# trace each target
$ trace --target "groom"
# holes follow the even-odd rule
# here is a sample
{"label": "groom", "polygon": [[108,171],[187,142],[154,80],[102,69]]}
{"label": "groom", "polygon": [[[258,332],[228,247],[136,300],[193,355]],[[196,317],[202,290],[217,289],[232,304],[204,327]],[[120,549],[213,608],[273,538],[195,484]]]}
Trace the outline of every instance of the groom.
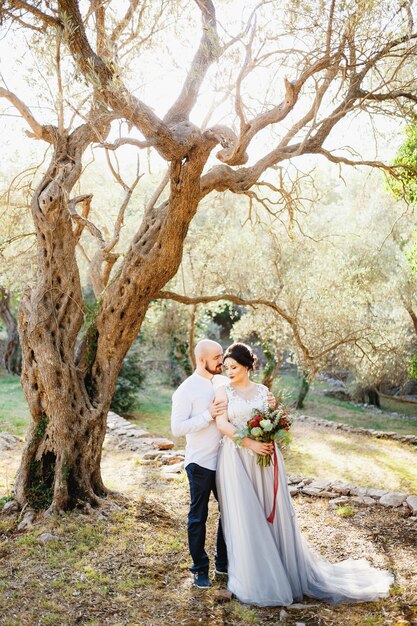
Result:
{"label": "groom", "polygon": [[[173,395],[172,402],[171,431],[174,436],[186,436],[185,467],[189,482],[191,499],[188,520],[188,536],[189,548],[193,563],[191,571],[194,575],[194,584],[199,588],[205,589],[211,586],[208,574],[209,570],[209,559],[205,549],[206,523],[208,512],[208,504],[211,492],[217,497],[215,474],[220,440],[222,436],[216,425],[216,418],[227,407],[225,402],[214,402],[215,391],[221,386],[229,382],[228,378],[221,375],[222,367],[222,347],[217,342],[205,339],[195,346],[196,371],[180,385]],[[217,539],[215,561],[216,574],[227,574],[227,552],[219,517]]]}

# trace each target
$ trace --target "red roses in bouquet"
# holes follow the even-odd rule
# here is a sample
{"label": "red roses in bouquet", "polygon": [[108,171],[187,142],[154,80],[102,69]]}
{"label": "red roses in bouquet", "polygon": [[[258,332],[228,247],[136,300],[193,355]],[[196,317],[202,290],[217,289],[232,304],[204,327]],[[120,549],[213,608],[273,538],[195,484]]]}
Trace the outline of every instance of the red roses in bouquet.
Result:
{"label": "red roses in bouquet", "polygon": [[[254,409],[251,417],[247,422],[246,426],[239,434],[238,443],[245,437],[266,443],[274,441],[279,444],[284,445],[288,443],[290,439],[289,431],[292,421],[290,417],[289,410],[285,405],[281,405],[276,409],[266,408],[262,410]],[[266,467],[270,465],[271,461],[271,456],[267,455],[258,455],[257,462],[260,466]]]}

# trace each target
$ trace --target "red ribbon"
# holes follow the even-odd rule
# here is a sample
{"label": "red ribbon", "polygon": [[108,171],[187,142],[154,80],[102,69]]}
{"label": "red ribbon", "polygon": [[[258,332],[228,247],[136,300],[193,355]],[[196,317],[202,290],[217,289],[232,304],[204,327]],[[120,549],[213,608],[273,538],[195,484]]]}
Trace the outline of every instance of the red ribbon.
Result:
{"label": "red ribbon", "polygon": [[270,514],[267,518],[267,521],[272,524],[274,522],[276,506],[276,502],[278,490],[279,483],[278,482],[278,460],[276,452],[275,443],[274,446],[274,492],[273,505],[272,510]]}

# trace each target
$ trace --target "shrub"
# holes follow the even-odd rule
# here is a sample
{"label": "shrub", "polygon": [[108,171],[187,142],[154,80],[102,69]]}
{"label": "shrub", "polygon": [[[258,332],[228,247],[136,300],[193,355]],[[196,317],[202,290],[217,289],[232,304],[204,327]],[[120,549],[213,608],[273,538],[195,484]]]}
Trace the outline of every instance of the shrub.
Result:
{"label": "shrub", "polygon": [[145,375],[143,363],[139,351],[133,350],[128,352],[123,362],[116,385],[115,391],[110,408],[117,413],[125,413],[132,409],[137,400],[137,392],[143,385]]}

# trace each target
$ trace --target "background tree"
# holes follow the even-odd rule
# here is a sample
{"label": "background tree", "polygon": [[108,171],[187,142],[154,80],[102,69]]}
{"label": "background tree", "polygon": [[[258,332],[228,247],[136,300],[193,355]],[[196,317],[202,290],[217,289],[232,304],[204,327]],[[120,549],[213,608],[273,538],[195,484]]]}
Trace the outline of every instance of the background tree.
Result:
{"label": "background tree", "polygon": [[[23,506],[38,487],[43,485],[52,493],[51,512],[85,501],[97,505],[107,491],[101,479],[100,463],[107,413],[123,359],[139,330],[149,306],[179,269],[184,241],[200,202],[214,191],[246,194],[253,203],[265,187],[274,192],[272,203],[263,203],[269,212],[283,205],[293,214],[292,185],[282,166],[305,155],[317,155],[335,163],[364,164],[395,172],[395,168],[367,156],[354,158],[348,153],[334,152],[329,139],[334,128],[360,111],[403,117],[409,115],[416,100],[414,74],[417,39],[408,4],[390,2],[309,4],[261,5],[248,16],[240,31],[228,36],[227,4],[221,4],[223,27],[220,32],[212,0],[197,0],[195,5],[132,2],[124,14],[120,3],[82,5],[74,0],[35,3],[5,0],[0,11],[4,23],[10,25],[9,36],[16,37],[16,29],[24,28],[54,53],[58,90],[53,106],[58,115],[42,124],[12,88],[0,87],[0,97],[7,98],[26,120],[34,137],[51,145],[51,160],[30,201],[38,247],[36,280],[22,299],[19,317],[23,359],[22,382],[33,419],[15,486],[17,501]],[[167,172],[144,209],[137,230],[124,256],[115,251],[124,211],[122,202],[112,235],[108,237],[90,220],[91,194],[77,194],[76,187],[83,170],[82,157],[93,143],[104,145],[115,119],[127,121],[127,134],[112,142],[111,149],[128,143],[155,153],[167,163]],[[159,47],[175,41],[183,23],[194,33],[199,15],[203,23],[202,38],[192,59],[190,53],[195,41],[183,39],[181,53],[170,50],[164,58],[171,68],[179,58],[191,58],[179,96],[166,93],[163,104],[172,103],[161,116],[134,93],[137,42]],[[94,276],[97,304],[94,316],[82,338],[83,302],[76,247],[86,228],[100,243],[90,275]],[[205,78],[207,87],[214,84],[216,118],[224,123],[209,126],[207,111],[197,120],[198,100]],[[64,111],[64,101],[77,102],[71,119]],[[127,202],[140,174],[126,188]],[[212,152],[219,143],[222,149],[215,156],[222,163],[215,165]],[[141,53],[142,71],[146,70],[146,52]],[[281,87],[277,87],[276,70],[281,72]],[[223,96],[220,77],[228,83]],[[183,21],[172,19],[181,10]]]}

